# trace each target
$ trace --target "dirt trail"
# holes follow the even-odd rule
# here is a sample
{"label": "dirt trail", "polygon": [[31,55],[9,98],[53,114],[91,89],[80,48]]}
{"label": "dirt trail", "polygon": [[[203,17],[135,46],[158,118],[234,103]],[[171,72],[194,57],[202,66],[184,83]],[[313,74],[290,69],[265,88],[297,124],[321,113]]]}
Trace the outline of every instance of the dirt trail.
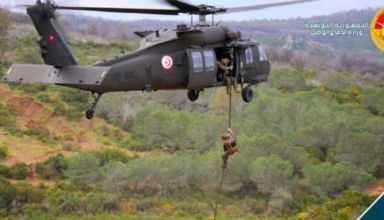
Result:
{"label": "dirt trail", "polygon": [[374,196],[378,196],[382,194],[383,192],[384,194],[384,179],[380,179],[382,180],[377,181],[375,185],[367,189],[366,191],[369,195]]}

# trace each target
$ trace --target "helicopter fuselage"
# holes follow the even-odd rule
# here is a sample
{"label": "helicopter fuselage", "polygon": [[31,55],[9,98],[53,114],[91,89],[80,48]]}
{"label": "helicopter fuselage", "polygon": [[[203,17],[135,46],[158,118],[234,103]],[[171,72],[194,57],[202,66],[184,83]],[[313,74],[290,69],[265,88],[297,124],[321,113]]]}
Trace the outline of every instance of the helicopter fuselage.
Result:
{"label": "helicopter fuselage", "polygon": [[[241,84],[242,99],[248,103],[252,101],[253,97],[252,85],[267,81],[270,69],[270,64],[264,51],[260,44],[252,40],[242,38],[240,33],[223,26],[206,25],[206,15],[249,10],[242,7],[229,9],[203,5],[195,6],[174,0],[167,2],[178,9],[147,9],[57,6],[50,1],[43,2],[38,0],[35,5],[27,6],[27,12],[40,37],[39,44],[45,65],[27,64],[13,64],[2,80],[9,82],[28,83],[48,83],[90,91],[95,95],[95,99],[85,114],[88,119],[93,118],[99,98],[103,94],[108,92],[173,90],[184,89],[188,90],[188,97],[190,101],[196,101],[199,97],[199,93],[207,88],[226,86],[230,89],[230,84]],[[142,39],[140,47],[133,52],[87,66],[81,66],[59,30],[57,22],[56,9],[99,11],[127,13],[172,14],[186,13],[199,15],[199,25],[189,27],[184,24],[178,25],[176,29],[135,32]],[[306,0],[298,0],[296,1],[254,6],[251,10],[290,4],[295,4]],[[223,67],[223,63],[228,66]]]}
{"label": "helicopter fuselage", "polygon": [[270,65],[268,60],[262,47],[255,41],[242,39],[239,33],[232,31],[225,27],[217,26],[196,26],[189,28],[182,26],[174,30],[153,31],[142,39],[141,46],[135,51],[110,60],[103,61],[95,64],[95,66],[107,66],[111,67],[110,71],[100,85],[65,85],[68,86],[99,93],[123,91],[149,91],[166,90],[189,89],[196,89],[200,90],[213,87],[224,86],[226,82],[217,79],[218,69],[217,63],[220,58],[222,51],[230,51],[232,59],[233,71],[232,75],[241,83],[250,83],[255,84],[261,82],[267,81]]}

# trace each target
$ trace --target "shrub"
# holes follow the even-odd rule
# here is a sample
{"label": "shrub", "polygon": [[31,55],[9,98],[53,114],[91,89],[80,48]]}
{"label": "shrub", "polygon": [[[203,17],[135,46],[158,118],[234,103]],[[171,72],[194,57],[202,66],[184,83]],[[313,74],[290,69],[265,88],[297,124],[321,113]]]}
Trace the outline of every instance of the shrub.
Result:
{"label": "shrub", "polygon": [[360,190],[370,185],[375,179],[369,174],[359,169],[355,166],[351,164],[347,163],[340,163],[333,165],[329,163],[320,163],[322,164],[310,165],[304,168],[305,181],[308,187],[312,192],[322,195],[334,196],[340,193],[344,190],[350,188],[355,188]]}
{"label": "shrub", "polygon": [[48,86],[44,84],[19,84],[17,83],[13,85],[15,86],[11,86],[11,88],[21,91],[25,92],[25,93],[33,95],[34,94],[38,94],[39,92],[43,92],[47,90]]}
{"label": "shrub", "polygon": [[363,89],[360,99],[362,105],[374,114],[383,115],[384,115],[384,88],[379,88],[371,86],[368,86]]}
{"label": "shrub", "polygon": [[51,98],[50,98],[48,94],[42,93],[44,94],[39,94],[37,97],[38,100],[45,103],[51,103],[53,102]]}
{"label": "shrub", "polygon": [[63,92],[60,93],[61,99],[76,108],[76,110],[82,110],[87,108],[88,102],[88,93],[83,91],[72,89],[63,89]]}
{"label": "shrub", "polygon": [[259,157],[267,157],[273,155],[277,156],[284,160],[288,161],[294,165],[295,170],[300,170],[306,163],[306,157],[308,156],[304,149],[296,146],[292,146],[281,138],[277,136],[272,134],[267,133],[265,134],[258,134],[250,137],[243,135],[238,136],[238,140],[243,157],[250,163]]}
{"label": "shrub", "polygon": [[336,199],[329,198],[320,204],[316,206],[312,206],[308,207],[308,215],[306,219],[357,219],[369,206],[375,199],[374,197],[370,196],[365,193],[351,190],[346,190],[340,195],[335,198]]}
{"label": "shrub", "polygon": [[8,146],[7,148],[4,144],[0,143],[0,160],[3,160],[9,155],[9,151]]}
{"label": "shrub", "polygon": [[181,141],[183,139],[188,135],[184,134],[190,120],[187,115],[182,112],[172,111],[169,107],[161,106],[157,106],[154,108],[148,108],[137,114],[134,120],[133,125],[133,131],[136,136],[137,137],[145,141],[143,147],[146,146],[150,149],[154,149],[158,148],[169,151],[181,150],[181,145],[186,143],[185,140]]}
{"label": "shrub", "polygon": [[0,175],[6,178],[11,179],[22,180],[26,179],[26,178],[28,174],[28,166],[24,163],[18,163],[10,167],[0,165]]}
{"label": "shrub", "polygon": [[68,168],[64,173],[67,178],[72,182],[81,186],[86,184],[86,186],[94,184],[98,181],[100,177],[99,172],[100,161],[97,157],[90,153],[81,153],[69,159],[68,164]]}
{"label": "shrub", "polygon": [[293,198],[290,192],[287,190],[283,188],[279,188],[273,192],[270,198],[270,200],[268,204],[269,213],[277,215],[280,215],[286,213],[290,210],[291,210],[291,206],[292,204]]}
{"label": "shrub", "polygon": [[344,73],[335,73],[328,76],[323,82],[324,86],[328,88],[330,90],[334,92],[346,92],[351,91],[353,85],[354,87],[355,83],[351,74],[346,72],[342,72]]}
{"label": "shrub", "polygon": [[[166,151],[193,150],[204,152],[211,148],[215,143],[218,140],[216,131],[223,128],[225,122],[219,117],[215,117],[215,115],[195,113],[184,111],[178,111],[166,106],[157,105],[155,106],[151,106],[136,114],[133,123],[132,131],[134,135],[134,139],[129,139],[125,144],[139,150],[161,149]],[[211,123],[205,123],[208,119]]]}
{"label": "shrub", "polygon": [[26,178],[28,174],[28,166],[24,163],[18,163],[9,168],[11,169],[9,170],[10,174],[10,178],[12,179],[21,180],[27,179]]}
{"label": "shrub", "polygon": [[63,104],[61,103],[54,103],[54,111],[56,114],[61,116],[64,115],[66,110]]}
{"label": "shrub", "polygon": [[38,126],[27,130],[25,133],[27,135],[32,137],[36,137],[39,140],[44,143],[48,143],[52,141],[50,137],[51,137],[51,135],[50,131],[46,128],[42,126]]}
{"label": "shrub", "polygon": [[293,175],[293,165],[287,161],[284,160],[274,155],[267,157],[261,157],[255,160],[249,167],[250,171],[250,178],[257,186],[260,191],[264,193],[272,193],[279,188],[284,187],[289,187],[292,181]]}
{"label": "shrub", "polygon": [[2,177],[9,178],[11,177],[10,168],[6,166],[2,165],[0,165],[0,174]]}
{"label": "shrub", "polygon": [[64,111],[64,115],[68,120],[73,121],[78,121],[82,119],[83,115],[83,111],[78,110],[74,108],[69,108]]}
{"label": "shrub", "polygon": [[57,154],[59,155],[52,156],[42,163],[40,163],[36,164],[35,168],[37,173],[41,176],[46,179],[57,178],[63,178],[64,171],[68,168],[68,164],[66,160],[62,154]]}
{"label": "shrub", "polygon": [[[148,108],[141,112],[137,114],[134,120],[133,125],[133,130],[134,134],[142,140],[145,140],[147,146],[153,148],[161,148],[165,145],[166,139],[169,139],[170,134],[166,134],[168,133],[165,127],[171,127],[169,124],[172,119],[171,114],[169,111],[170,109],[161,108],[157,108],[154,110]],[[152,127],[148,127],[149,124],[152,124]],[[157,123],[154,122],[156,118]],[[165,125],[166,122],[168,125]]]}
{"label": "shrub", "polygon": [[120,150],[114,149],[109,149],[98,152],[95,152],[95,156],[99,159],[100,163],[100,166],[103,166],[107,164],[112,161],[120,162],[125,163],[129,162],[131,159],[126,153]]}
{"label": "shrub", "polygon": [[74,193],[66,193],[59,196],[58,201],[58,205],[60,208],[60,212],[64,214],[70,214],[74,213],[80,215],[95,215],[103,211],[115,211],[119,210],[119,200],[115,196],[107,194],[93,193],[89,193],[85,195]]}
{"label": "shrub", "polygon": [[284,68],[280,68],[282,69],[273,69],[269,78],[270,80],[271,85],[275,88],[285,91],[293,92],[301,90],[307,87],[306,82],[306,78],[311,76],[313,74],[311,73],[303,70],[299,70]]}
{"label": "shrub", "polygon": [[119,200],[115,195],[102,193],[91,193],[89,194],[88,194],[86,199],[87,203],[87,212],[94,215],[102,211],[114,212],[119,210],[120,209]]}
{"label": "shrub", "polygon": [[298,130],[297,134],[295,136],[295,142],[301,146],[310,147],[317,147],[323,149],[329,149],[333,147],[337,144],[339,137],[340,130],[343,126],[342,123],[338,123],[337,121],[324,120],[320,123],[312,124],[307,127],[302,128]]}
{"label": "shrub", "polygon": [[11,128],[15,126],[14,124],[16,116],[15,111],[14,111],[7,106],[2,103],[0,103],[0,126],[3,127],[7,128]]}
{"label": "shrub", "polygon": [[12,23],[11,16],[10,12],[6,9],[0,8],[0,60],[2,60],[5,52],[7,48],[9,39],[7,38],[9,30],[11,29]]}
{"label": "shrub", "polygon": [[142,151],[149,150],[152,148],[150,147],[146,147],[146,144],[143,143],[143,141],[141,141],[141,139],[135,137],[131,137],[131,138],[124,139],[119,145],[120,148],[125,148],[136,151]]}
{"label": "shrub", "polygon": [[372,173],[377,173],[379,166],[384,162],[384,152],[383,143],[381,138],[366,132],[361,132],[359,133],[347,133],[341,136],[340,140],[338,144],[333,151],[335,161],[340,162],[346,161],[358,167],[367,172]]}
{"label": "shrub", "polygon": [[129,175],[128,170],[126,165],[120,162],[111,161],[111,162],[106,165],[103,169],[103,189],[108,192],[116,193],[117,195],[121,195],[123,192],[128,186]]}

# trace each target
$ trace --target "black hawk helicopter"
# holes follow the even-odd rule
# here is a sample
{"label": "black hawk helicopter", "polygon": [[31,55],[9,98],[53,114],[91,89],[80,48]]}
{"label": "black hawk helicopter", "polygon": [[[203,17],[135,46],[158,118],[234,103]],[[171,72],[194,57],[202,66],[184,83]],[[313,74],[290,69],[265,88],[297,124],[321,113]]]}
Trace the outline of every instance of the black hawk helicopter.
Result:
{"label": "black hawk helicopter", "polygon": [[[207,88],[226,86],[225,78],[219,76],[220,71],[217,62],[224,54],[230,55],[232,70],[230,74],[237,83],[241,85],[243,100],[248,103],[252,101],[254,95],[251,86],[267,81],[270,69],[270,63],[262,46],[254,40],[242,38],[241,33],[233,31],[226,27],[214,24],[214,15],[218,14],[257,10],[273,7],[309,2],[313,0],[300,0],[232,8],[222,8],[206,5],[192,5],[178,0],[163,0],[176,9],[145,9],[59,6],[48,0],[44,2],[38,0],[35,5],[26,5],[28,14],[41,38],[38,42],[45,65],[19,64],[13,64],[2,80],[10,82],[41,83],[50,83],[75,88],[92,92],[94,101],[86,112],[86,118],[92,119],[96,110],[96,106],[102,94],[109,92],[128,91],[143,91],[172,90],[187,89],[189,101],[196,101],[201,91]],[[191,25],[181,24],[171,30],[166,29],[140,32],[134,33],[142,38],[141,45],[136,51],[113,59],[99,62],[89,66],[81,66],[65,41],[56,24],[57,18],[55,13],[56,9],[125,13],[157,14],[164,15],[176,15],[183,13],[191,15]],[[199,15],[199,23],[194,26],[193,22],[193,15]],[[212,15],[212,24],[207,24],[207,15]]]}

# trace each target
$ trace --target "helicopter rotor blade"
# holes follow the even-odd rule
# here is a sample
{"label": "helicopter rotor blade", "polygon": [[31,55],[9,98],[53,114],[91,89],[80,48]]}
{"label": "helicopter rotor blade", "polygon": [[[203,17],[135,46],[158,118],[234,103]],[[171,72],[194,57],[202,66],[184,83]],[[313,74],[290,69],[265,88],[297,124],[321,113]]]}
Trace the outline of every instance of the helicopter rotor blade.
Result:
{"label": "helicopter rotor blade", "polygon": [[316,1],[318,0],[297,0],[293,1],[290,1],[274,3],[265,4],[246,6],[242,7],[226,8],[223,11],[223,13],[235,13],[240,12],[257,10],[270,8],[275,7],[285,6],[290,5],[296,4],[307,3]]}
{"label": "helicopter rotor blade", "polygon": [[173,9],[149,9],[129,8],[116,8],[96,7],[82,7],[62,6],[54,6],[56,9],[71,10],[91,11],[102,12],[126,13],[128,13],[147,14],[168,15],[177,15],[182,12],[181,10]]}
{"label": "helicopter rotor blade", "polygon": [[167,3],[179,9],[184,13],[192,13],[190,14],[198,13],[200,10],[201,9],[197,6],[186,3],[182,1],[176,0],[165,0]]}
{"label": "helicopter rotor blade", "polygon": [[[177,15],[180,13],[184,13],[180,10],[176,9],[151,9],[131,8],[121,8],[101,7],[92,7],[72,6],[60,6],[53,4],[50,3],[50,6],[54,8],[54,9],[71,10],[89,11],[102,12],[124,13],[129,13],[146,14],[167,15]],[[17,7],[21,7],[26,8],[36,6],[34,5],[29,5],[26,4],[22,5],[17,5]]]}
{"label": "helicopter rotor blade", "polygon": [[32,5],[23,4],[21,5],[16,5],[16,8],[26,8],[34,6]]}
{"label": "helicopter rotor blade", "polygon": [[[148,14],[167,15],[177,15],[181,13],[206,15],[211,14],[234,13],[240,12],[257,10],[275,7],[284,6],[303,3],[307,3],[312,2],[318,0],[294,0],[282,2],[265,4],[245,6],[241,7],[227,8],[217,8],[213,6],[203,5],[195,5],[189,4],[179,0],[160,0],[173,6],[178,9],[162,9],[128,8],[122,8],[100,7],[93,7],[71,6],[60,6],[50,3],[52,2],[46,3],[55,9],[72,10],[90,11],[103,12],[126,13]],[[30,7],[34,5],[18,5],[24,7]],[[37,4],[41,4],[38,0]]]}

